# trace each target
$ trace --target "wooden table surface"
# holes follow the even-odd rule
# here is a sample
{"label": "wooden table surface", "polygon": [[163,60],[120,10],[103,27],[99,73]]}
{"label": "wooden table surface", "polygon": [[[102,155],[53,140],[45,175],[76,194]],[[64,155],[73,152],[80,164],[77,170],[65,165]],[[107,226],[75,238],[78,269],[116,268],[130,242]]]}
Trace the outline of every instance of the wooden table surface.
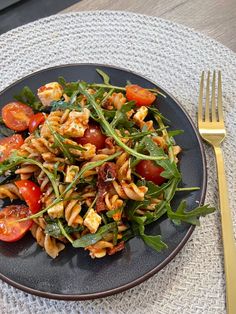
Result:
{"label": "wooden table surface", "polygon": [[114,0],[83,0],[61,12],[70,12],[96,10],[121,10],[157,16],[185,25],[203,33],[215,39],[236,52],[236,0]]}

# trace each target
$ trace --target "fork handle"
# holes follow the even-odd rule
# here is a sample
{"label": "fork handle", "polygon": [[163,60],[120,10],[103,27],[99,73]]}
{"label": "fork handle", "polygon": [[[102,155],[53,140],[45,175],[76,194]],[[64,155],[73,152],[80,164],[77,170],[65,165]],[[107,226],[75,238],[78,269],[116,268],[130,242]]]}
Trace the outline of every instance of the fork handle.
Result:
{"label": "fork handle", "polygon": [[214,146],[215,153],[217,166],[218,183],[219,191],[219,197],[221,217],[222,232],[224,252],[224,263],[226,282],[226,296],[227,314],[236,314],[236,247],[235,243],[231,212],[230,212],[228,195],[227,184],[225,173],[223,156],[221,148],[218,146]]}

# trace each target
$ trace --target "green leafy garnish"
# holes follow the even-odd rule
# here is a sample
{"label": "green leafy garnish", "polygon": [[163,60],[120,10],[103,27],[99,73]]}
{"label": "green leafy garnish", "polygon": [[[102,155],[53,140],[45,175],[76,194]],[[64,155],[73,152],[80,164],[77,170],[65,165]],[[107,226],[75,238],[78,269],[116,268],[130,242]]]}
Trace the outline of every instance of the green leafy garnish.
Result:
{"label": "green leafy garnish", "polygon": [[172,130],[168,131],[168,134],[169,138],[172,137],[183,134],[185,132],[182,130]]}
{"label": "green leafy garnish", "polygon": [[123,105],[120,110],[116,110],[115,115],[110,125],[113,129],[123,127],[129,130],[134,124],[133,122],[129,120],[126,114],[128,112],[134,108],[135,107],[135,103],[132,101],[133,102],[129,102]]}
{"label": "green leafy garnish", "polygon": [[98,104],[96,102],[93,95],[90,95],[87,91],[85,85],[79,82],[79,86],[80,92],[86,96],[88,101],[96,112],[100,120],[100,123],[102,126],[107,135],[113,137],[117,144],[126,151],[133,156],[140,159],[156,160],[160,160],[166,157],[160,156],[150,156],[141,154],[137,152],[133,149],[124,144],[115,131],[107,121],[104,116],[102,110]]}
{"label": "green leafy garnish", "polygon": [[167,248],[168,246],[162,241],[162,237],[159,235],[149,235],[145,234],[145,225],[144,225],[146,217],[135,217],[134,222],[132,226],[132,228],[135,234],[141,237],[141,238],[145,243],[147,245],[153,249],[159,252],[160,251]]}
{"label": "green leafy garnish", "polygon": [[14,168],[18,165],[23,163],[27,163],[37,165],[48,177],[51,182],[53,188],[56,196],[58,197],[59,195],[58,185],[56,181],[56,179],[53,174],[44,167],[42,163],[38,161],[31,158],[23,157],[18,155],[17,152],[14,152],[10,157],[2,163],[0,163],[0,175],[4,174],[7,170],[10,170]]}
{"label": "green leafy garnish", "polygon": [[154,198],[158,198],[160,195],[162,193],[170,186],[171,182],[171,180],[167,181],[169,182],[163,183],[163,184],[159,186],[155,184],[151,181],[138,181],[137,185],[144,185],[148,187],[148,190],[146,194],[145,195],[146,198],[150,199]]}
{"label": "green leafy garnish", "polygon": [[79,145],[74,145],[69,143],[65,143],[66,139],[52,128],[49,122],[46,119],[46,123],[50,131],[54,138],[54,144],[51,146],[54,148],[59,148],[61,152],[62,152],[66,159],[68,159],[70,163],[72,163],[74,162],[74,158],[72,153],[71,153],[69,149],[76,149],[80,151],[86,151],[86,149]]}
{"label": "green leafy garnish", "polygon": [[48,220],[45,228],[45,233],[55,238],[59,238],[63,236],[61,232],[61,230],[57,222],[55,221],[51,221],[50,223]]}
{"label": "green leafy garnish", "polygon": [[124,206],[123,206],[121,207],[120,207],[116,209],[107,211],[106,214],[106,215],[108,218],[112,218],[113,216],[114,215],[120,213],[122,213]]}
{"label": "green leafy garnish", "polygon": [[58,83],[62,86],[64,93],[70,97],[71,97],[73,93],[78,91],[78,86],[79,82],[66,82],[65,78],[61,76],[59,76],[58,79]]}
{"label": "green leafy garnish", "polygon": [[96,69],[97,73],[103,78],[104,84],[109,85],[110,79],[110,78],[106,73],[99,69]]}
{"label": "green leafy garnish", "polygon": [[66,231],[64,227],[63,226],[63,225],[60,220],[59,218],[58,221],[58,225],[62,234],[69,242],[73,243],[73,240],[70,236]]}
{"label": "green leafy garnish", "polygon": [[111,231],[114,231],[115,228],[117,228],[117,224],[114,222],[105,225],[99,228],[97,232],[93,234],[87,234],[76,240],[72,243],[73,247],[77,248],[82,247],[84,247],[83,248],[96,243],[103,238],[104,235]]}
{"label": "green leafy garnish", "polygon": [[65,157],[66,158],[68,159],[70,163],[73,163],[74,161],[74,159],[69,150],[64,144],[64,138],[51,127],[50,123],[46,120],[46,123],[50,131],[54,138],[54,141],[53,148],[57,148],[56,147],[60,149]]}
{"label": "green leafy garnish", "polygon": [[[91,87],[96,87],[101,88],[99,87],[108,88],[112,88],[117,90],[124,91],[126,90],[125,87],[122,87],[110,85],[110,77],[103,71],[99,69],[96,69],[97,72],[103,79],[104,84],[99,84],[93,83],[95,84],[90,84]],[[152,89],[153,88],[146,88],[150,91],[156,94],[158,94],[166,98],[166,95],[162,93],[156,88]],[[132,84],[128,79],[126,82],[126,85],[132,85]]]}
{"label": "green leafy garnish", "polygon": [[28,86],[25,86],[20,92],[20,93],[14,96],[15,99],[23,103],[27,104],[36,112],[41,110],[43,106],[42,105],[41,103],[36,97],[32,91]]}
{"label": "green leafy garnish", "polygon": [[195,208],[190,211],[186,211],[187,205],[186,201],[182,200],[176,211],[173,211],[171,207],[168,208],[167,214],[168,216],[174,223],[179,224],[182,222],[186,222],[195,225],[200,225],[199,218],[200,217],[214,212],[216,208],[210,206],[209,204],[201,206]]}
{"label": "green leafy garnish", "polygon": [[[105,162],[113,159],[121,154],[121,152],[116,152],[116,153],[102,160],[91,162],[81,169],[76,175],[74,179],[67,187],[64,191],[63,193],[59,194],[59,192],[55,195],[57,196],[55,200],[47,207],[43,209],[39,212],[28,217],[20,219],[19,221],[24,221],[40,217],[52,207],[62,201],[67,192],[71,190],[74,186],[78,184],[81,178],[83,178],[83,174],[89,170],[100,166]],[[52,179],[53,185],[54,186],[55,184],[57,188],[57,183],[56,181]],[[50,175],[53,179],[53,176],[50,172]]]}
{"label": "green leafy garnish", "polygon": [[156,160],[155,162],[160,166],[164,168],[164,170],[161,174],[162,177],[169,179],[173,177],[180,178],[180,174],[177,167],[175,162],[173,160],[171,163],[170,159],[168,159],[166,154],[164,153],[163,149],[157,146],[150,137],[145,137],[143,140],[143,145],[144,143],[145,147],[152,157],[153,156],[160,156],[164,157],[160,160]]}
{"label": "green leafy garnish", "polygon": [[158,117],[162,120],[168,122],[170,122],[170,120],[163,116],[157,108],[153,106],[149,106],[148,109],[150,113],[154,116]]}
{"label": "green leafy garnish", "polygon": [[64,110],[68,109],[71,110],[75,110],[79,111],[80,110],[80,106],[75,104],[71,104],[65,101],[61,100],[57,101],[52,101],[50,105],[52,106],[52,107],[51,111]]}

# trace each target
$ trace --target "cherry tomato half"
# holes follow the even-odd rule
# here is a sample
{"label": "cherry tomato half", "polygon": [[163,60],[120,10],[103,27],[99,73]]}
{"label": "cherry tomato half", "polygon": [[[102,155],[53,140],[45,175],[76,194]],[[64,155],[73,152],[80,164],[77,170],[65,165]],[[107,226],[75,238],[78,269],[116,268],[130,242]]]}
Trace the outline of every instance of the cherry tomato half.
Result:
{"label": "cherry tomato half", "polygon": [[30,119],[29,124],[29,132],[32,133],[35,131],[40,124],[44,123],[45,119],[45,117],[43,113],[36,113],[38,114],[34,114]]}
{"label": "cherry tomato half", "polygon": [[165,178],[161,176],[161,174],[164,170],[163,168],[157,165],[155,165],[153,161],[149,160],[143,160],[139,162],[136,167],[136,172],[144,178],[149,181],[151,181],[156,184],[159,185],[160,185],[166,181],[166,179]]}
{"label": "cherry tomato half", "polygon": [[92,125],[92,123],[86,130],[83,137],[79,138],[76,139],[77,143],[83,145],[89,143],[90,143],[96,146],[97,149],[101,149],[105,147],[105,144],[106,136],[102,134],[100,127],[96,125]]}
{"label": "cherry tomato half", "polygon": [[25,218],[31,215],[31,213],[28,207],[24,205],[10,205],[0,210],[0,240],[7,242],[14,242],[22,238],[27,231],[29,230],[33,223],[33,221],[29,220],[21,222],[17,222],[17,220],[24,218]]}
{"label": "cherry tomato half", "polygon": [[29,180],[19,180],[21,181],[16,181],[15,183],[19,190],[19,192],[22,196],[26,202],[30,209],[33,214],[38,213],[36,212],[40,211],[42,205],[41,202],[41,198],[42,194],[40,189],[38,185],[37,185],[33,182]]}
{"label": "cherry tomato half", "polygon": [[13,150],[15,149],[19,149],[19,148],[24,142],[24,141],[21,135],[17,134],[12,135],[12,136],[0,139],[0,162],[2,162],[9,157]]}
{"label": "cherry tomato half", "polygon": [[134,101],[136,102],[136,106],[149,106],[155,101],[156,97],[154,94],[147,89],[143,88],[138,85],[127,85],[126,88],[126,96],[129,101]]}
{"label": "cherry tomato half", "polygon": [[30,119],[33,115],[34,114],[32,109],[27,105],[20,102],[10,102],[3,107],[2,112],[2,116],[3,120],[7,127],[13,130],[18,131],[23,131],[27,129],[28,128]]}

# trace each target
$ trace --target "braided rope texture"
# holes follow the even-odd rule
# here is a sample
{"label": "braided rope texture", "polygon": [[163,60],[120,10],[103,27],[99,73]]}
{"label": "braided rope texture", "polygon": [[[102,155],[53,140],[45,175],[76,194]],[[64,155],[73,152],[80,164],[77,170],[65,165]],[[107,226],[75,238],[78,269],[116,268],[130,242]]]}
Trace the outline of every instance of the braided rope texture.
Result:
{"label": "braided rope texture", "polygon": [[[230,205],[234,212],[234,224],[236,228],[236,200],[234,195],[236,185],[236,55],[227,48],[213,40],[188,28],[162,19],[125,12],[95,11],[51,16],[12,30],[0,36],[0,57],[1,61],[0,78],[0,90],[22,77],[40,69],[67,63],[102,63],[118,66],[135,71],[157,82],[176,97],[196,122],[197,103],[200,74],[202,70],[222,69],[223,74],[223,91],[225,118],[228,135],[223,145],[229,189]],[[184,314],[225,313],[225,289],[222,248],[219,219],[221,215],[217,212],[201,221],[201,227],[195,230],[190,240],[172,262],[161,271],[146,282],[126,292],[103,299],[80,302],[70,302],[49,300],[29,295],[14,288],[0,281],[0,313],[7,313],[103,313],[149,313],[168,314],[179,313]],[[216,206],[218,197],[214,156],[210,147],[205,146],[208,166],[208,186],[206,202]]]}

